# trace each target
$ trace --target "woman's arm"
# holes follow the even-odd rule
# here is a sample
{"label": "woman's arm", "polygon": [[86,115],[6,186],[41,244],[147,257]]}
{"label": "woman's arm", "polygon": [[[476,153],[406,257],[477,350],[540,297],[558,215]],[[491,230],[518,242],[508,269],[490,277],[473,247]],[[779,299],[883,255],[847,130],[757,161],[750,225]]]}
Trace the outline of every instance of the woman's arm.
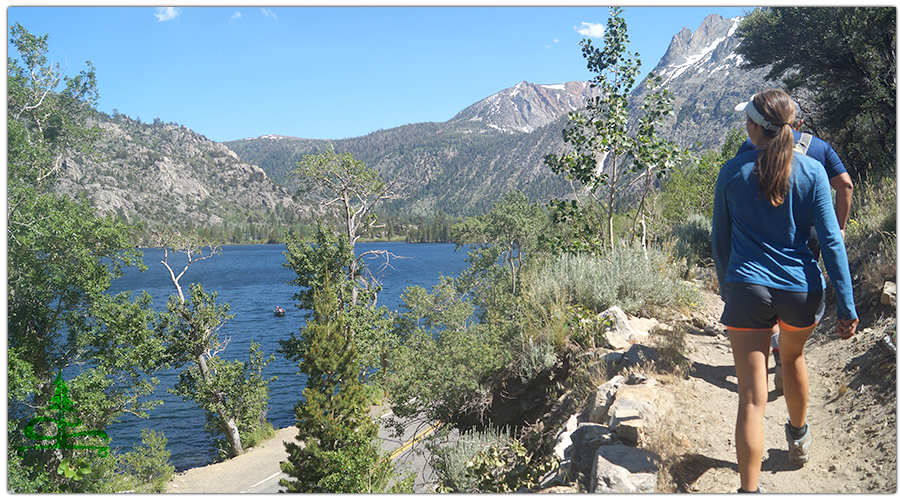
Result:
{"label": "woman's arm", "polygon": [[720,171],[716,184],[712,225],[712,251],[719,287],[720,297],[724,293],[726,274],[730,259],[732,247],[732,225],[727,202],[725,198],[725,187],[727,182],[723,174],[724,166]]}

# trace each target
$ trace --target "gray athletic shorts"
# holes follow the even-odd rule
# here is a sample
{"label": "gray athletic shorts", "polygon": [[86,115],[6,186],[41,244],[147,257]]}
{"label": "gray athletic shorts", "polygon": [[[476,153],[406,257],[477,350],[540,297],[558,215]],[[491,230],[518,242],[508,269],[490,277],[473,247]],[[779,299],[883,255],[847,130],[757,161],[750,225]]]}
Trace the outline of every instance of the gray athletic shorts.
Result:
{"label": "gray athletic shorts", "polygon": [[720,322],[730,329],[768,329],[779,323],[795,329],[804,329],[816,324],[823,318],[825,309],[824,294],[822,290],[810,292],[791,292],[750,283],[727,283],[723,294],[725,306]]}

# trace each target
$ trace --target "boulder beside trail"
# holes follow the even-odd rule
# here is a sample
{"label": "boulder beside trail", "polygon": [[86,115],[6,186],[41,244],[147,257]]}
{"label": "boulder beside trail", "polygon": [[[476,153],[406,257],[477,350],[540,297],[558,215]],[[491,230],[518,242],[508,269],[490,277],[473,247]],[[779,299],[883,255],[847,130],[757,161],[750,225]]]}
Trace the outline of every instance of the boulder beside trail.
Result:
{"label": "boulder beside trail", "polygon": [[646,433],[657,421],[657,415],[668,411],[671,404],[670,399],[660,392],[656,380],[641,372],[641,368],[658,357],[656,350],[643,343],[649,343],[649,334],[640,330],[659,327],[658,323],[628,317],[621,309],[613,308],[600,314],[613,319],[613,325],[607,333],[608,347],[615,349],[598,357],[596,363],[605,363],[611,377],[596,388],[578,413],[572,414],[558,432],[554,453],[561,464],[559,469],[546,477],[542,484],[545,489],[579,483],[593,493],[655,493],[658,475],[657,456],[651,451],[640,447],[646,443]]}
{"label": "boulder beside trail", "polygon": [[614,444],[598,449],[592,472],[591,492],[598,493],[654,493],[656,489],[658,469],[656,463],[657,457],[652,451],[619,444]]}

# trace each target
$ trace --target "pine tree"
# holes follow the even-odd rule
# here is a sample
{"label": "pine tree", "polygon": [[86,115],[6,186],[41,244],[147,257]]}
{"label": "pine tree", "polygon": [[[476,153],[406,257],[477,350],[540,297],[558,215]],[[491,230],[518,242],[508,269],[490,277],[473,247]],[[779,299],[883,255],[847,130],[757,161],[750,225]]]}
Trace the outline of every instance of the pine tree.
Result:
{"label": "pine tree", "polygon": [[304,399],[295,408],[298,444],[293,442],[287,443],[288,461],[281,463],[282,470],[296,480],[281,480],[280,484],[290,492],[346,493],[361,492],[382,492],[393,472],[391,461],[381,453],[377,441],[378,427],[368,414],[368,400],[358,374],[358,362],[349,322],[340,313],[339,300],[334,288],[326,276],[326,283],[315,295],[313,317],[305,328],[300,348],[301,357],[300,370],[307,375],[306,387],[303,392]]}

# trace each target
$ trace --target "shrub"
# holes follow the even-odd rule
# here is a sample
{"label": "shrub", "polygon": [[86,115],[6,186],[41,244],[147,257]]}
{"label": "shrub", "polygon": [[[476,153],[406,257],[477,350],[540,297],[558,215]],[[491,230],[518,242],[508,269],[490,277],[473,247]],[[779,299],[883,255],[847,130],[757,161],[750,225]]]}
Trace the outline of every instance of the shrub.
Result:
{"label": "shrub", "polygon": [[523,340],[528,339],[532,344],[536,338],[542,343],[553,346],[556,352],[560,353],[573,344],[588,349],[602,345],[608,323],[595,312],[586,308],[575,301],[572,292],[562,282],[546,279],[546,272],[543,268],[529,276],[528,286],[521,299],[523,314],[521,325],[519,348],[516,352],[525,353],[529,347]]}
{"label": "shrub", "polygon": [[639,247],[627,246],[617,246],[602,256],[576,255],[564,254],[547,263],[543,279],[535,280],[533,292],[538,300],[551,296],[555,286],[561,286],[574,302],[599,313],[615,304],[633,315],[652,315],[670,309],[682,309],[695,302],[698,292],[691,284],[682,282],[679,278],[683,273],[684,265],[676,261],[673,255],[659,250],[649,248],[645,251]]}
{"label": "shrub", "polygon": [[471,417],[479,417],[489,404],[488,389],[488,380],[491,375],[501,370],[508,360],[508,350],[498,343],[496,334],[492,329],[477,325],[471,329],[459,331],[453,330],[442,331],[436,338],[425,332],[417,332],[395,351],[392,360],[393,372],[387,377],[386,386],[392,401],[391,408],[398,417],[412,417],[423,414],[429,419],[453,423]]}
{"label": "shrub", "polygon": [[705,266],[710,263],[712,258],[711,239],[711,219],[705,215],[693,214],[688,216],[684,222],[678,223],[673,227],[670,233],[670,239],[674,240],[673,252],[677,258],[684,259],[689,267],[697,265]]}
{"label": "shrub", "polygon": [[426,445],[432,457],[431,466],[438,476],[439,482],[438,492],[442,493],[457,492],[471,492],[475,490],[476,484],[474,478],[466,473],[466,464],[479,453],[498,443],[510,439],[509,430],[498,430],[492,427],[488,427],[481,431],[473,429],[462,433],[455,442],[443,441],[438,436]]}
{"label": "shrub", "polygon": [[277,434],[273,426],[269,421],[265,420],[266,412],[265,412],[260,415],[258,424],[248,429],[241,432],[242,447],[244,445],[245,450],[258,445],[272,438]]}
{"label": "shrub", "polygon": [[11,449],[7,453],[7,491],[10,493],[43,493],[58,492],[59,488],[52,481],[46,467],[42,467],[41,464],[29,465],[17,454],[15,450]]}
{"label": "shrub", "polygon": [[856,186],[850,217],[845,230],[845,238],[849,260],[861,282],[871,292],[879,291],[886,280],[896,280],[896,179],[890,175],[885,177],[862,183]]}
{"label": "shrub", "polygon": [[473,478],[476,492],[491,492],[495,493],[527,491],[537,486],[541,477],[559,466],[558,459],[553,455],[546,457],[542,457],[526,448],[518,439],[506,438],[477,453],[471,460],[466,463],[466,475]]}
{"label": "shrub", "polygon": [[540,297],[536,297],[531,288],[535,273],[529,273],[529,278],[524,282],[528,284],[520,300],[522,306],[519,327],[510,349],[512,356],[511,372],[517,374],[524,384],[536,377],[543,371],[554,367],[559,359],[558,353],[564,349],[573,335],[569,314],[569,301],[565,290],[556,283],[550,283]]}
{"label": "shrub", "polygon": [[119,470],[132,477],[137,483],[134,489],[139,492],[160,493],[165,492],[165,486],[174,474],[175,470],[169,461],[170,453],[166,448],[167,440],[162,432],[158,432],[151,430],[143,429],[141,432],[143,445],[135,448],[135,450],[118,456]]}
{"label": "shrub", "polygon": [[443,281],[429,293],[421,287],[408,287],[401,297],[407,310],[395,318],[397,337],[404,341],[392,351],[391,362],[392,371],[386,378],[386,387],[391,397],[393,413],[401,417],[413,417],[423,414],[430,419],[453,423],[468,415],[476,415],[485,408],[488,378],[506,365],[511,355],[507,345],[500,341],[497,329],[485,324],[468,325],[474,310],[472,303],[460,296],[449,282]]}
{"label": "shrub", "polygon": [[521,354],[519,362],[516,365],[516,373],[524,384],[538,377],[542,372],[551,370],[559,361],[560,359],[553,344],[547,338],[521,334],[519,340],[519,344],[516,349]]}
{"label": "shrub", "polygon": [[847,224],[846,232],[847,241],[857,244],[874,235],[876,231],[896,232],[896,179],[892,176],[883,176],[885,177],[863,182],[856,185],[850,218],[852,222]]}
{"label": "shrub", "polygon": [[673,223],[683,222],[689,218],[691,214],[701,214],[708,217],[712,217],[714,193],[717,177],[721,166],[727,161],[733,157],[747,136],[743,126],[730,129],[720,151],[709,150],[694,160],[692,164],[681,170],[675,169],[664,183],[660,199],[663,205],[662,214],[664,219]]}
{"label": "shrub", "polygon": [[530,451],[506,429],[500,430],[490,427],[482,431],[472,430],[461,434],[457,442],[447,447],[437,440],[427,446],[432,454],[432,467],[438,474],[440,480],[439,493],[512,492],[526,490],[534,487],[541,476],[558,466],[555,457],[539,459],[537,454]]}

